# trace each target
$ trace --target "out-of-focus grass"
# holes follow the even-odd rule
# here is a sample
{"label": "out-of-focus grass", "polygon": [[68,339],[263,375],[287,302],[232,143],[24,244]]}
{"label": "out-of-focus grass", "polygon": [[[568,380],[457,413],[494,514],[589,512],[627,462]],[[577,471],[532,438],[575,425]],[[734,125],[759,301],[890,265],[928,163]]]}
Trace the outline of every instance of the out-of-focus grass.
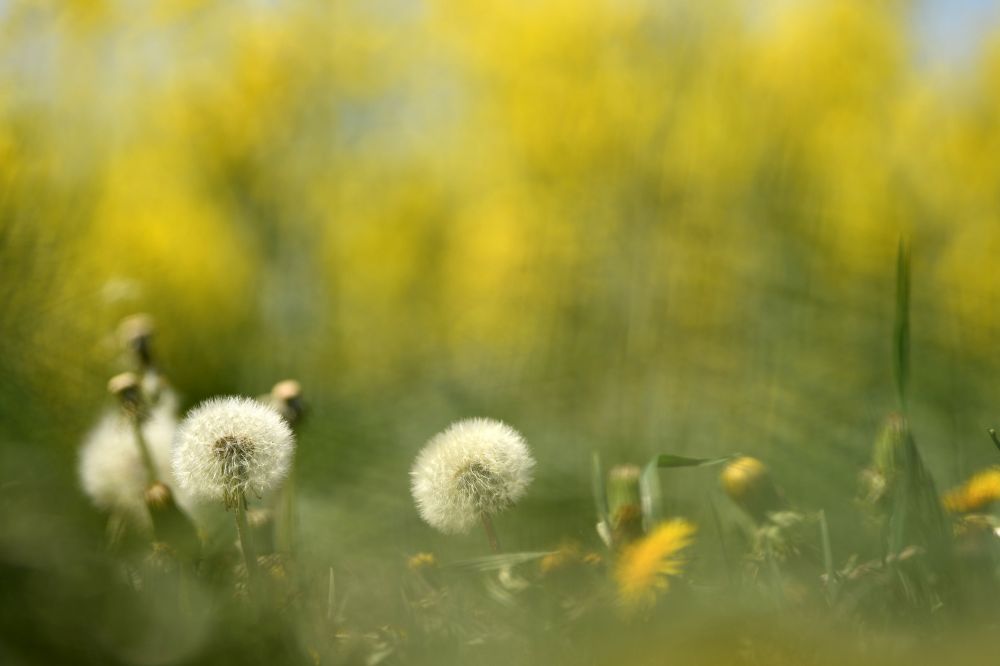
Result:
{"label": "out-of-focus grass", "polygon": [[[941,487],[996,459],[984,429],[995,422],[999,283],[990,270],[1000,239],[996,191],[1000,167],[1000,52],[992,41],[962,79],[943,81],[916,67],[906,3],[816,1],[752,11],[735,2],[672,3],[300,2],[291,3],[107,2],[5,3],[0,49],[0,561],[3,567],[1,659],[106,663],[114,621],[90,610],[128,615],[99,581],[102,524],[79,492],[74,474],[76,446],[102,406],[105,378],[123,365],[112,334],[119,317],[141,309],[157,317],[159,358],[188,405],[215,393],[258,394],[286,375],[301,379],[310,407],[299,448],[301,509],[307,562],[341,571],[363,625],[395,622],[398,569],[412,553],[431,550],[447,561],[483,553],[480,535],[444,539],[419,522],[408,491],[408,467],[422,442],[456,417],[484,414],[509,420],[525,434],[538,458],[538,476],[525,503],[497,520],[511,550],[549,549],[570,538],[597,547],[588,474],[592,450],[608,463],[643,462],[662,451],[708,458],[737,451],[764,458],[794,504],[827,512],[835,558],[866,549],[851,500],[879,423],[894,404],[890,350],[896,241],[902,232],[913,240],[911,414],[922,452]],[[744,648],[703,627],[750,628],[784,660],[840,663],[841,645],[809,617],[778,629],[774,617],[699,607],[693,628],[681,602],[619,641],[595,632],[593,659],[655,661],[665,652],[731,656]],[[663,473],[667,508],[703,524],[701,568],[710,579],[722,574],[705,499],[714,473],[703,470]],[[197,658],[243,654],[227,633]],[[558,659],[558,645],[538,638],[529,654]],[[899,654],[889,637],[862,658]]]}

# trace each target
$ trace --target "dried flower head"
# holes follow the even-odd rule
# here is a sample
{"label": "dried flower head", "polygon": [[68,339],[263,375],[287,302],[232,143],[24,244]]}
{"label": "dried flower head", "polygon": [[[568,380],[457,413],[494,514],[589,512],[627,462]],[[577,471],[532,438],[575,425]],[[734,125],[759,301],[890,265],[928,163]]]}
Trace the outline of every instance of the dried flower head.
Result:
{"label": "dried flower head", "polygon": [[531,479],[534,462],[523,438],[517,431],[503,423],[492,419],[474,418],[457,422],[431,439],[419,454],[411,471],[412,491],[420,516],[432,526],[445,533],[466,533],[481,517],[495,514],[509,507],[523,496]]}
{"label": "dried flower head", "polygon": [[212,398],[192,410],[178,428],[173,457],[173,471],[181,488],[198,498],[223,501],[232,508],[247,492],[260,495],[280,482],[288,471],[294,451],[294,437],[289,427],[276,410],[251,399],[240,397]]}
{"label": "dried flower head", "polygon": [[657,593],[666,591],[669,586],[669,577],[680,574],[685,561],[676,555],[692,543],[695,526],[683,519],[675,519],[659,525],[647,536],[623,549],[615,567],[614,575],[618,588],[619,599],[623,606],[632,610],[652,605],[656,598]]}
{"label": "dried flower head", "polygon": [[[148,514],[145,507],[145,493],[150,480],[141,455],[130,418],[118,408],[105,413],[84,439],[79,458],[79,474],[82,487],[95,505],[102,509],[122,512],[142,524],[148,524]],[[171,485],[173,479],[170,466],[171,445],[178,422],[171,405],[151,409],[148,418],[141,423],[141,431],[150,453],[159,480]]]}

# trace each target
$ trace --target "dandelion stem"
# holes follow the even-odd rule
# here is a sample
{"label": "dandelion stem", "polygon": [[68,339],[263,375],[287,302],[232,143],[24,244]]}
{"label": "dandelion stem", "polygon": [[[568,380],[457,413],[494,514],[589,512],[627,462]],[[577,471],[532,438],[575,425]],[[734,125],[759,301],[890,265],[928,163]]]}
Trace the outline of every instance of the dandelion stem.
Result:
{"label": "dandelion stem", "polygon": [[279,509],[276,522],[276,530],[277,550],[290,555],[294,555],[296,526],[295,491],[295,471],[292,467],[281,489],[279,504]]}
{"label": "dandelion stem", "polygon": [[253,546],[252,537],[246,518],[247,508],[246,498],[244,492],[239,492],[235,508],[236,523],[242,552],[244,557],[248,580],[248,590],[252,590],[256,583],[258,571],[257,566],[256,553]]}
{"label": "dandelion stem", "polygon": [[990,428],[988,431],[991,438],[995,445],[1000,449],[1000,437],[998,437],[996,429]]}
{"label": "dandelion stem", "polygon": [[482,523],[488,539],[491,548],[494,553],[499,554],[500,552],[500,546],[493,523],[491,516],[484,512],[481,516]]}
{"label": "dandelion stem", "polygon": [[142,461],[147,473],[147,483],[150,485],[157,481],[157,474],[153,460],[149,450],[149,447],[142,432],[140,417],[136,414],[130,414],[128,417],[131,423],[134,436]]}

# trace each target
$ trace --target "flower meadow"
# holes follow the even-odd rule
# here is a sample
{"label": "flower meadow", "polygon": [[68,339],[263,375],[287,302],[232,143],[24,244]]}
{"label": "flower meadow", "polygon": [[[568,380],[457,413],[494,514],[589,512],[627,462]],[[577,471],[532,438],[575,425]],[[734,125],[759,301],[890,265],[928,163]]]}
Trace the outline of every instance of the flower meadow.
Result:
{"label": "flower meadow", "polygon": [[0,5],[0,665],[713,664],[996,664],[1000,631],[1000,463],[1000,283],[992,273],[1000,241],[1000,14],[969,0],[618,1],[453,1],[11,0]]}

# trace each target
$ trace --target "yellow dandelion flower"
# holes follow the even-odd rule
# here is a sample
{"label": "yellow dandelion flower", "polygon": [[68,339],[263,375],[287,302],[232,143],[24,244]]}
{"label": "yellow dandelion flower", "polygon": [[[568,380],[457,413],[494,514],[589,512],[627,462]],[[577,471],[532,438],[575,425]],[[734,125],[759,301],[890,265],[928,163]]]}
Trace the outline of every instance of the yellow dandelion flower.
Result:
{"label": "yellow dandelion flower", "polygon": [[684,519],[674,519],[658,526],[647,536],[626,547],[619,556],[614,574],[621,603],[628,608],[648,607],[655,601],[657,593],[666,591],[669,586],[669,577],[679,575],[686,560],[676,555],[691,544],[696,527]]}
{"label": "yellow dandelion flower", "polygon": [[955,513],[963,513],[980,510],[1000,498],[1000,467],[993,467],[973,475],[965,484],[948,492],[943,499],[943,503],[948,510]]}

